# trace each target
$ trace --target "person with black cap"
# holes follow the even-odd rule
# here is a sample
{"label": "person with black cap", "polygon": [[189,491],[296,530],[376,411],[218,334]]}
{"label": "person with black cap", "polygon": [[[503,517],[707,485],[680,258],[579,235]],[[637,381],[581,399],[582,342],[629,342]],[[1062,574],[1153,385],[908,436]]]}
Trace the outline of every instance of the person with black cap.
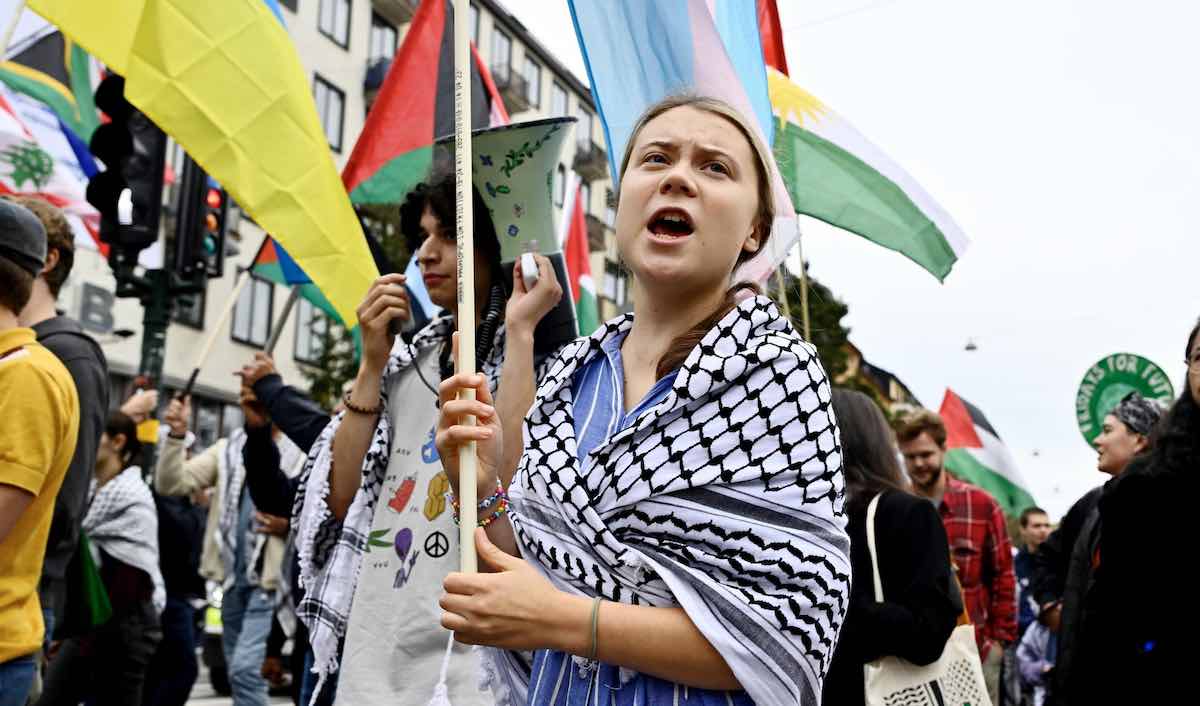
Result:
{"label": "person with black cap", "polygon": [[42,570],[55,500],[75,450],[79,421],[79,398],[70,374],[54,354],[36,342],[34,330],[19,326],[18,316],[28,302],[34,282],[45,265],[47,249],[46,229],[28,209],[7,201],[0,201],[0,706],[24,706],[34,679],[37,653],[44,638],[43,615],[37,591]]}
{"label": "person with black cap", "polygon": [[1077,501],[1064,517],[1060,525],[1041,546],[1034,557],[1033,596],[1041,608],[1038,619],[1059,635],[1053,682],[1046,704],[1088,703],[1080,697],[1092,670],[1095,649],[1085,637],[1094,631],[1092,615],[1087,598],[1094,584],[1097,551],[1101,541],[1101,525],[1098,504],[1107,487],[1122,475],[1135,457],[1149,448],[1151,434],[1163,413],[1162,405],[1135,392],[1129,394],[1105,416],[1101,433],[1094,442],[1098,452],[1097,469],[1114,477],[1106,485],[1095,488]]}
{"label": "person with black cap", "polygon": [[52,352],[67,368],[76,386],[81,406],[79,433],[75,454],[56,499],[39,590],[48,643],[57,627],[63,625],[68,601],[67,572],[78,545],[89,486],[93,477],[97,452],[109,409],[109,389],[107,361],[99,345],[70,317],[57,312],[58,295],[72,269],[74,261],[74,233],[62,210],[36,196],[4,196],[27,209],[41,221],[47,235],[47,253],[45,263],[34,280],[29,301],[19,315],[20,325],[34,330],[38,342]]}

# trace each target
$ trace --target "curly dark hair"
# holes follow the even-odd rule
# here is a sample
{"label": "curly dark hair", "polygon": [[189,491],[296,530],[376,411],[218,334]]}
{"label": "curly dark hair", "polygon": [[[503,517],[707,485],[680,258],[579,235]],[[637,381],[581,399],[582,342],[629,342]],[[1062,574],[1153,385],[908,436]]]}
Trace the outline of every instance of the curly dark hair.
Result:
{"label": "curly dark hair", "polygon": [[[409,192],[400,207],[400,229],[410,252],[415,254],[425,235],[419,222],[427,206],[443,226],[443,237],[453,241],[456,231],[456,180],[452,171],[437,169],[422,183]],[[500,245],[489,211],[478,190],[472,187],[474,220],[474,245],[477,253],[481,254],[491,266],[493,282],[502,282],[500,263]]]}
{"label": "curly dark hair", "polygon": [[[1149,468],[1151,473],[1174,472],[1196,472],[1200,458],[1200,408],[1193,396],[1188,381],[1185,376],[1183,392],[1160,421],[1149,437],[1149,448],[1141,455],[1145,466]],[[1200,321],[1189,333],[1185,350],[1185,361],[1191,353],[1200,334]]]}

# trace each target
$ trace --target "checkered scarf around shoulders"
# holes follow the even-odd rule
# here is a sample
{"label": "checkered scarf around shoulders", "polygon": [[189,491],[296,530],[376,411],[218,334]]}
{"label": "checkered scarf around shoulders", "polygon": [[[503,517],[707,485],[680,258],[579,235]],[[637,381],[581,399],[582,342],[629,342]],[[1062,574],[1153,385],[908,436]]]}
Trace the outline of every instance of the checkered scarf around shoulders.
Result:
{"label": "checkered scarf around shoulders", "polygon": [[[432,321],[407,344],[397,338],[383,375],[381,404],[383,409],[364,458],[361,483],[342,523],[333,517],[327,504],[333,455],[332,441],[346,413],[342,412],[333,418],[310,451],[293,506],[293,524],[300,567],[300,585],[305,593],[297,608],[297,615],[309,629],[316,670],[321,680],[338,669],[337,644],[345,635],[353,598],[375,511],[392,452],[393,422],[388,411],[389,395],[402,375],[413,373],[414,362],[429,349],[437,347],[449,340],[454,329],[453,318],[447,314]],[[494,393],[497,388],[504,355],[504,326],[495,328],[491,349],[480,367]],[[434,405],[436,401],[432,394],[418,403]],[[435,387],[441,380],[429,380]]]}
{"label": "checkered scarf around shoulders", "polygon": [[157,510],[150,488],[143,479],[139,467],[131,465],[100,487],[92,480],[91,500],[82,522],[82,528],[93,545],[120,562],[141,570],[149,576],[153,585],[152,603],[160,613],[166,604],[166,590],[159,563],[158,528]]}
{"label": "checkered scarf around shoulders", "polygon": [[600,353],[603,342],[632,328],[633,315],[612,320],[590,337],[568,345],[550,368],[525,423],[525,448],[511,491],[511,520],[523,555],[563,591],[630,604],[682,607],[712,645],[721,653],[755,704],[820,704],[821,685],[847,608],[850,572],[840,437],[831,406],[831,386],[811,344],[806,344],[767,297],[748,297],[713,327],[686,358],[668,395],[579,462],[573,420],[572,377],[579,368]]}

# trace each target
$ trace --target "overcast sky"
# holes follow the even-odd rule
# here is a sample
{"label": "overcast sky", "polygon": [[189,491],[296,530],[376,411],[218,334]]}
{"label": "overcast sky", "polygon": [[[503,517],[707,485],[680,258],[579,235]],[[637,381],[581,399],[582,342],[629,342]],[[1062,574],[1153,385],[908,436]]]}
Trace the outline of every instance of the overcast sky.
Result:
{"label": "overcast sky", "polygon": [[[1146,356],[1167,370],[1180,391],[1184,338],[1200,314],[1200,231],[1195,214],[1200,198],[1200,97],[1195,87],[1195,70],[1200,64],[1200,4],[1155,0],[1134,4],[1112,0],[1009,0],[1003,3],[954,0],[779,0],[791,77],[852,123],[917,179],[954,217],[973,242],[944,285],[908,260],[842,231],[809,220],[803,247],[812,272],[848,303],[852,339],[871,361],[899,375],[925,404],[936,409],[947,385],[981,408],[1011,449],[1038,502],[1058,516],[1084,491],[1104,480],[1074,421],[1074,394],[1087,368],[1110,352],[1127,351]],[[503,0],[505,5],[580,76],[585,76],[565,5],[537,0]],[[977,340],[978,351],[964,351],[968,337]]]}
{"label": "overcast sky", "polygon": [[[1200,3],[1165,0],[1011,0],[985,3],[974,0],[779,0],[791,75],[896,160],[950,212],[973,242],[944,285],[908,260],[844,232],[808,220],[803,248],[812,272],[848,303],[852,339],[872,362],[897,374],[925,404],[936,409],[947,385],[981,408],[1010,447],[1037,500],[1057,517],[1085,490],[1103,481],[1073,419],[1074,392],[1088,367],[1111,352],[1141,353],[1165,368],[1180,391],[1184,338],[1200,314],[1200,241],[1195,213],[1200,200],[1200,101],[1194,77],[1200,62]],[[580,77],[586,77],[565,1],[501,0],[543,43]],[[10,17],[13,0],[0,0],[0,22]],[[969,337],[979,343],[977,352],[963,350]]]}

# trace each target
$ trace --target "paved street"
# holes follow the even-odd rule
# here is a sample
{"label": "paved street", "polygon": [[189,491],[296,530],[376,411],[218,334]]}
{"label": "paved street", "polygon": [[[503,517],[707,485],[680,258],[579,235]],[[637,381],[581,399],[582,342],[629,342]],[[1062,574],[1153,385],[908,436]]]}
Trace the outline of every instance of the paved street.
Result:
{"label": "paved street", "polygon": [[[232,698],[217,695],[211,685],[207,669],[201,659],[200,666],[200,673],[187,704],[191,706],[232,706]],[[291,700],[281,697],[270,698],[269,703],[275,705],[289,704]]]}

